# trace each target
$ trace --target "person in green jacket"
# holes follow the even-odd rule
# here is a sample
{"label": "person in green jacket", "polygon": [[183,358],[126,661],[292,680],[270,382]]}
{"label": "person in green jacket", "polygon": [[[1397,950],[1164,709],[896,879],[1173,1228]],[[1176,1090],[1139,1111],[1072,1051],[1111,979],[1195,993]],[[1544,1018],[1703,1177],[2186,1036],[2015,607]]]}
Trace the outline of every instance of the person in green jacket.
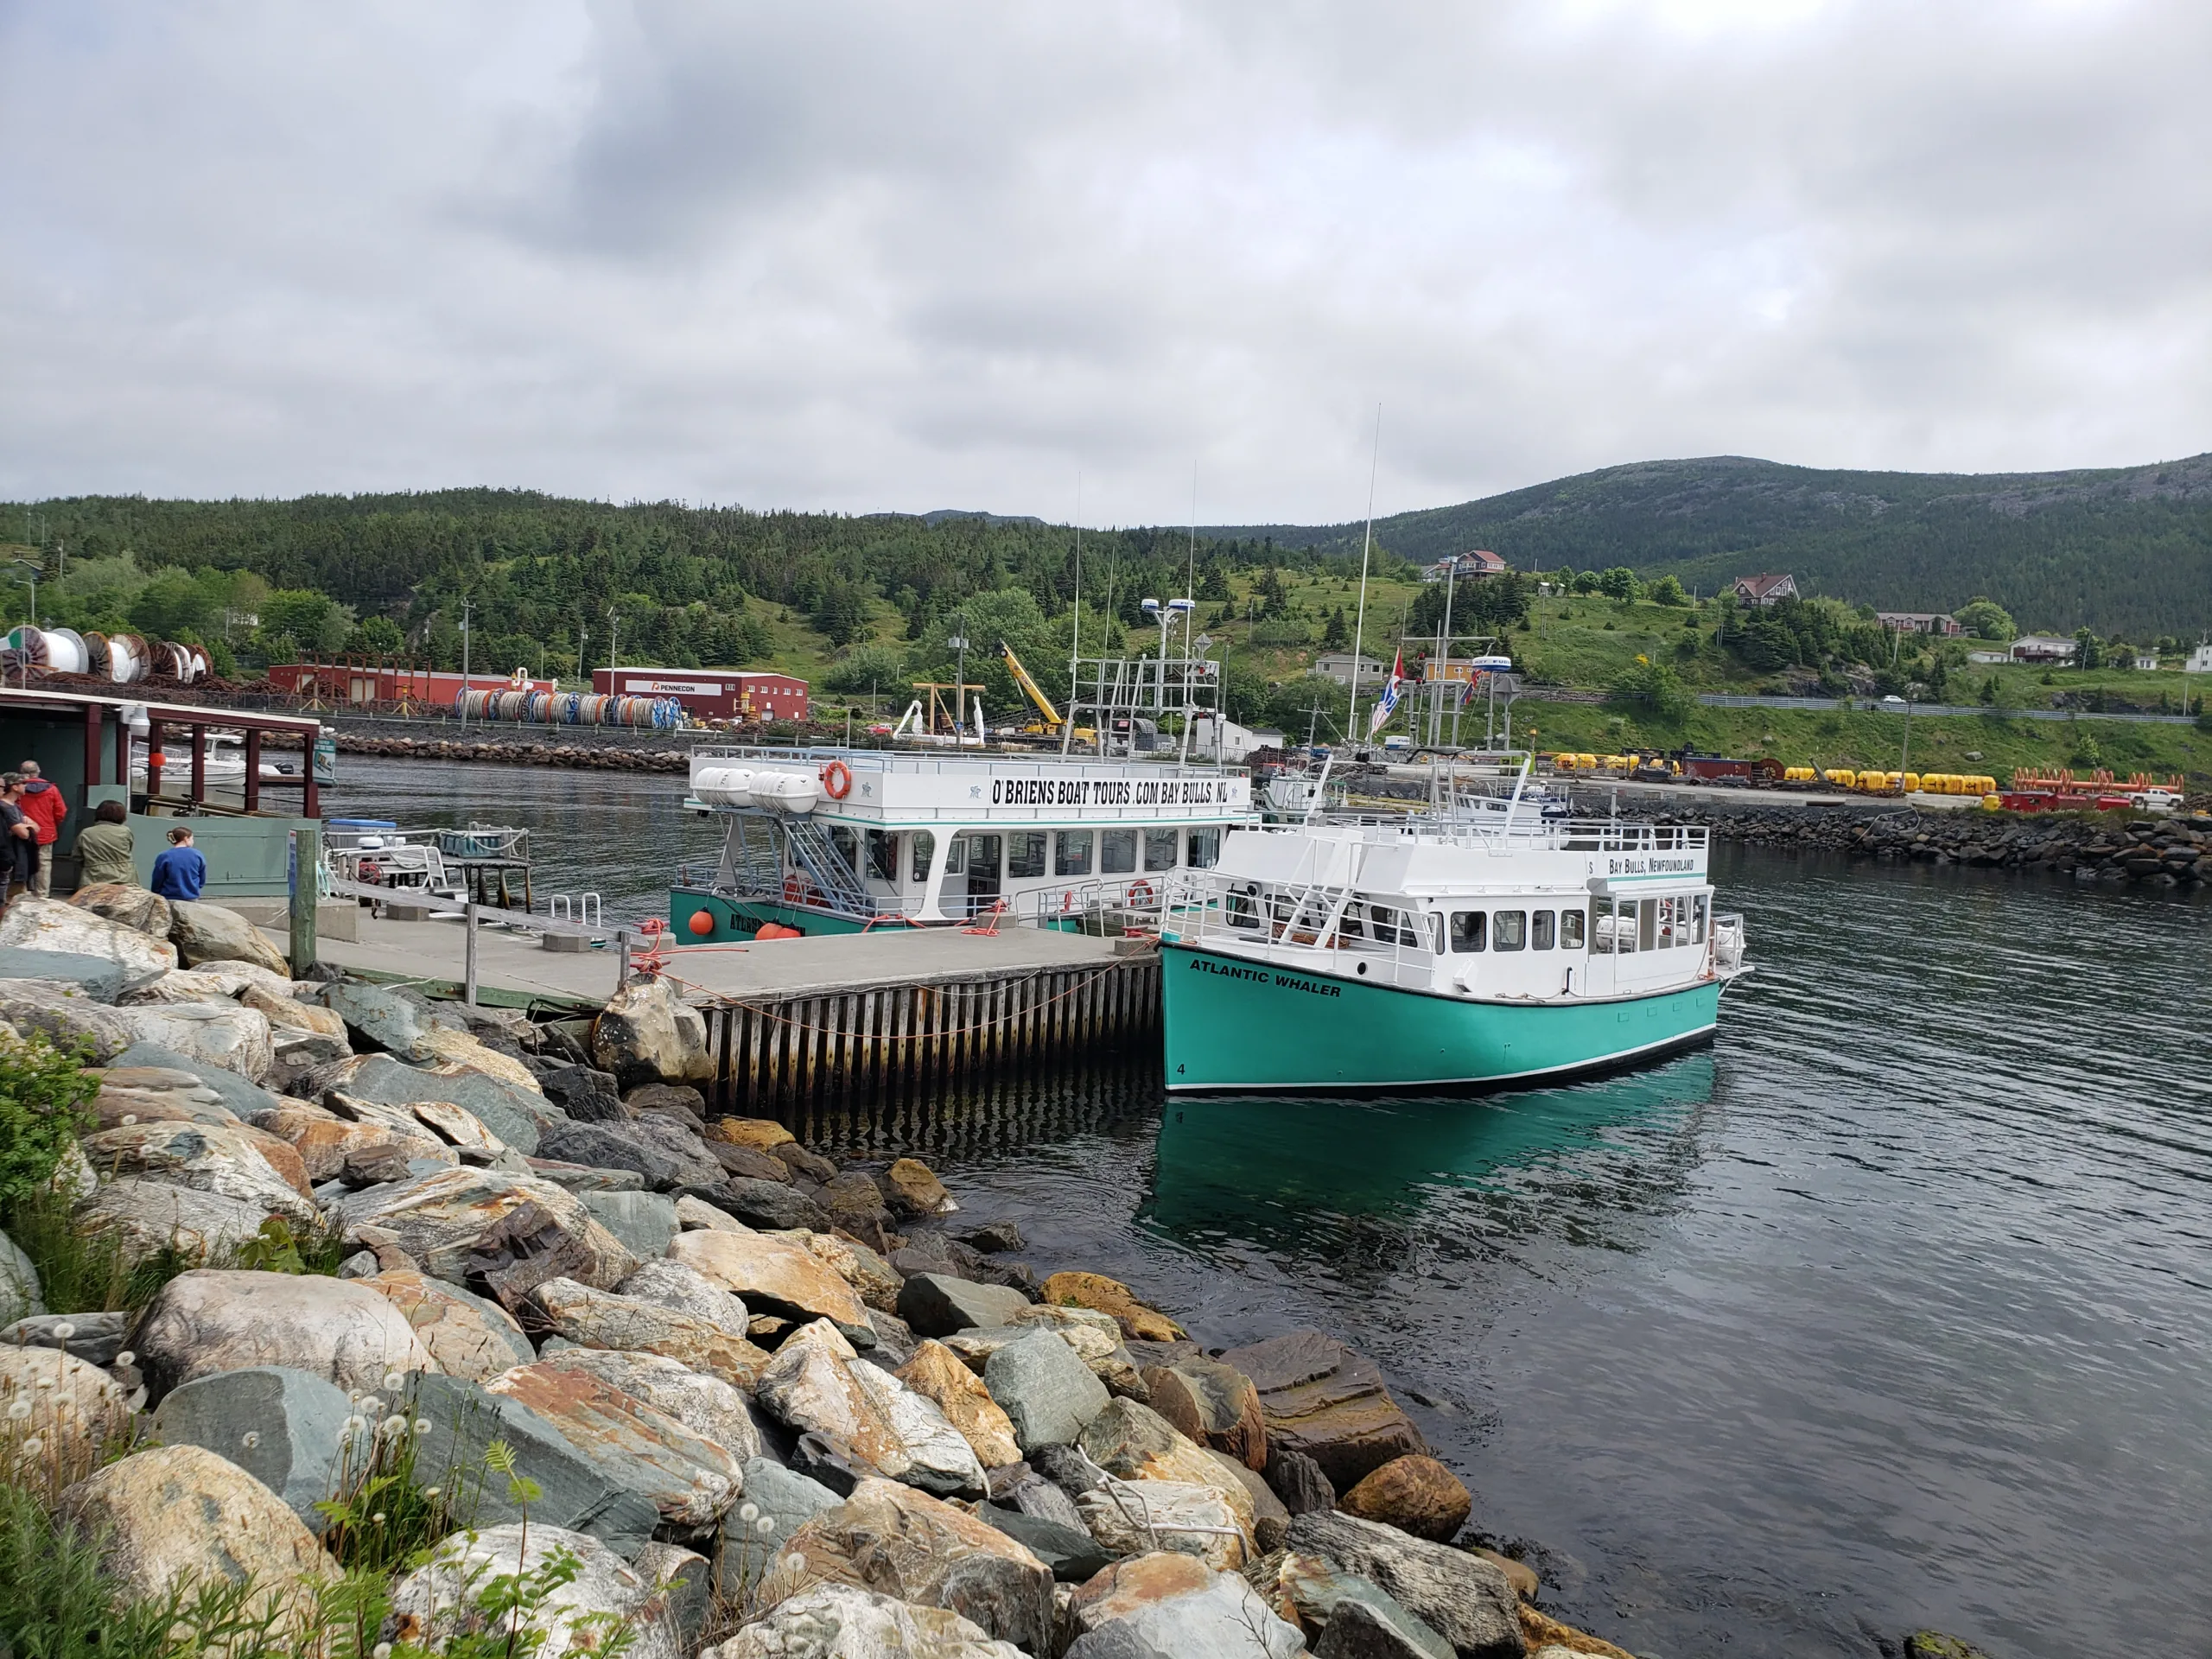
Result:
{"label": "person in green jacket", "polygon": [[127,823],[125,809],[121,802],[111,801],[101,804],[94,812],[94,820],[79,832],[75,843],[79,861],[79,887],[107,883],[140,886],[133,858],[133,835]]}

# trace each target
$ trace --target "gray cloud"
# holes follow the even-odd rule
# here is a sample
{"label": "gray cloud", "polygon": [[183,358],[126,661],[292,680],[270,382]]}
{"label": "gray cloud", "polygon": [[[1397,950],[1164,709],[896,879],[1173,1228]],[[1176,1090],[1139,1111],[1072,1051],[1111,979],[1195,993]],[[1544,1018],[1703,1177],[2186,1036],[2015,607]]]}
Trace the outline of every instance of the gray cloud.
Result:
{"label": "gray cloud", "polygon": [[1205,520],[1343,519],[1362,507],[1373,407],[1384,404],[1382,509],[1431,505],[1623,460],[1729,450],[1824,465],[1987,469],[2136,461],[2212,448],[2211,12],[2182,0],[2030,0],[1932,7],[1895,0],[1527,0],[1485,5],[751,6],[670,0],[299,8],[244,0],[162,8],[0,4],[1,492],[287,493],[492,482],[620,498],[658,495],[862,511],[957,505],[1068,515],[1080,472],[1093,521],[1178,520],[1196,461]]}

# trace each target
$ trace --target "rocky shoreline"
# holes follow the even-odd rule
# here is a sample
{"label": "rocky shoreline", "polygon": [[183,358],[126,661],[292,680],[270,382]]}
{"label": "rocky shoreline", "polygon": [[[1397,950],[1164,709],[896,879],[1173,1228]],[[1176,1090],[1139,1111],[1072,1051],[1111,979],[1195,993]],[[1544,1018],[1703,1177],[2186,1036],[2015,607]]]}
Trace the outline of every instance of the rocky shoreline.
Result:
{"label": "rocky shoreline", "polygon": [[631,744],[594,744],[570,741],[537,742],[511,738],[438,738],[366,734],[341,729],[335,739],[339,753],[403,759],[449,760],[662,772],[683,772],[688,767],[690,750],[640,747]]}

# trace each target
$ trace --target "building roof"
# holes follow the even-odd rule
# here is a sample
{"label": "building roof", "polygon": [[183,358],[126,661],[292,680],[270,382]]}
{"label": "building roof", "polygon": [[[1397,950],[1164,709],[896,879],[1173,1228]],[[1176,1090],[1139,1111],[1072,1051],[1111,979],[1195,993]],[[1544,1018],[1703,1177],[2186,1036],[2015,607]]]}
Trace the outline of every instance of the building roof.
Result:
{"label": "building roof", "polygon": [[1794,588],[1794,578],[1788,573],[1763,573],[1738,578],[1732,585],[1737,589],[1756,599],[1764,598],[1787,582]]}

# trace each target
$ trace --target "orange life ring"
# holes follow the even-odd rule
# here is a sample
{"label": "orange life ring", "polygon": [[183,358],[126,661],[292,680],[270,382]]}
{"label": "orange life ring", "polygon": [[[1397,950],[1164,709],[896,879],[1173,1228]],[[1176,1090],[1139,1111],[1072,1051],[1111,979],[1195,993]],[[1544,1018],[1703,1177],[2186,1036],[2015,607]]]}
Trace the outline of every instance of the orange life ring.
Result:
{"label": "orange life ring", "polygon": [[822,768],[821,779],[825,792],[832,800],[842,800],[849,795],[851,787],[852,775],[849,767],[841,760],[833,760]]}
{"label": "orange life ring", "polygon": [[1156,895],[1152,885],[1147,880],[1141,880],[1132,883],[1127,893],[1127,903],[1132,906],[1141,904],[1148,906],[1154,901]]}
{"label": "orange life ring", "polygon": [[786,902],[796,904],[801,901],[804,892],[804,883],[797,873],[787,874],[784,886],[784,896]]}

